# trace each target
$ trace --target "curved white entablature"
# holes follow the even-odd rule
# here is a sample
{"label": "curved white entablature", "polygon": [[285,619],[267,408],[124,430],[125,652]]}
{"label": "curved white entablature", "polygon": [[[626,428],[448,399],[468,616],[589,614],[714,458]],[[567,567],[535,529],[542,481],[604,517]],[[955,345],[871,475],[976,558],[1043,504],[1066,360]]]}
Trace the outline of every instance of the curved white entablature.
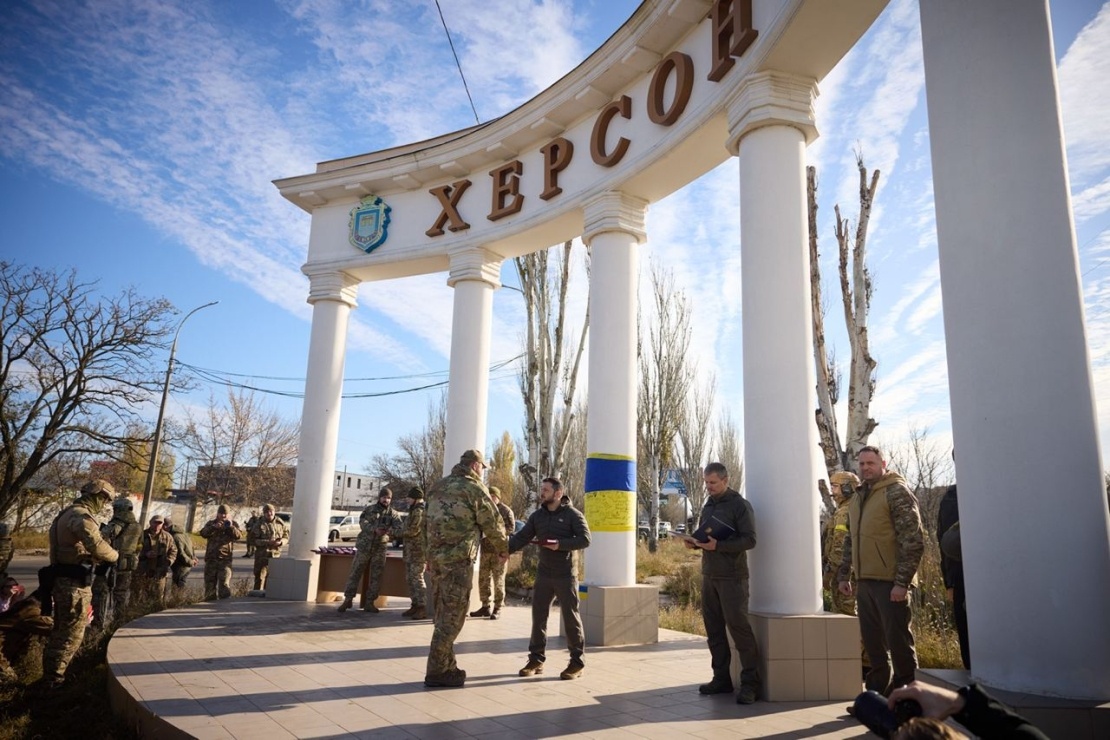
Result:
{"label": "curved white entablature", "polygon": [[[449,270],[448,253],[476,246],[502,258],[517,256],[581,235],[584,228],[583,206],[608,191],[618,191],[651,203],[688,184],[729,157],[737,115],[745,118],[745,129],[761,119],[745,109],[744,82],[755,73],[768,72],[792,81],[795,89],[811,90],[869,26],[886,2],[871,0],[831,3],[820,0],[734,1],[674,0],[644,3],[603,46],[564,78],[519,108],[494,121],[423,142],[319,164],[316,173],[275,181],[283,196],[313,215],[307,275],[342,270],[364,281]],[[381,197],[391,211],[385,240],[368,254],[351,245],[352,209],[370,195]],[[816,135],[808,100],[792,100],[791,107],[808,139]]]}

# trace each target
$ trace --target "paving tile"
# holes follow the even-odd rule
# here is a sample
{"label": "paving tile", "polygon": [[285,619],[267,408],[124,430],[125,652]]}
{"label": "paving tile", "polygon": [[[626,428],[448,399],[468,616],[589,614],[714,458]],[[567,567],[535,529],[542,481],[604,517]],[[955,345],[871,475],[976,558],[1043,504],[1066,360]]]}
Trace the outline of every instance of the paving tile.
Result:
{"label": "paving tile", "polygon": [[702,697],[695,687],[705,681],[709,657],[702,638],[661,630],[658,644],[590,649],[587,673],[577,681],[559,681],[557,673],[565,663],[564,640],[550,640],[549,674],[527,680],[515,675],[526,654],[530,615],[528,607],[505,607],[501,621],[469,620],[456,645],[460,663],[469,672],[465,688],[426,690],[422,684],[432,623],[409,623],[390,613],[408,606],[404,603],[375,618],[359,616],[339,622],[331,606],[271,601],[222,602],[213,609],[183,609],[161,614],[155,630],[133,624],[120,630],[109,646],[109,662],[122,687],[145,708],[192,736],[207,738],[431,738],[586,738],[763,737],[862,737],[862,728],[843,715],[845,702],[786,702],[737,707],[730,696]]}

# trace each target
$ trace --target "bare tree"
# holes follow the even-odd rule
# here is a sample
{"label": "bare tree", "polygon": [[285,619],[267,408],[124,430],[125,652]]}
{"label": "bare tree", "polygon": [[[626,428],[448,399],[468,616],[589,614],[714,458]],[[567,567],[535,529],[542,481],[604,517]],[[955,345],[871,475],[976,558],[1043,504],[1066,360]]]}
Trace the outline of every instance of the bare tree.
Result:
{"label": "bare tree", "polygon": [[954,471],[949,451],[929,436],[929,428],[912,425],[908,432],[908,438],[903,444],[891,447],[887,453],[889,468],[901,473],[918,499],[922,517],[927,529],[934,529],[940,499],[948,485],[954,481]]}
{"label": "bare tree", "polygon": [[638,334],[638,357],[640,372],[637,413],[638,419],[638,494],[640,503],[649,513],[648,549],[653,552],[657,547],[660,493],[667,469],[675,464],[679,419],[683,412],[693,375],[693,369],[685,349],[691,344],[690,310],[684,292],[675,290],[673,275],[652,269],[653,314],[646,322],[641,318]]}
{"label": "bare tree", "polygon": [[114,297],[97,296],[95,282],[80,282],[73,270],[65,275],[0,261],[0,518],[4,517],[32,487],[36,474],[60,456],[117,457],[130,425],[139,424],[143,404],[162,389],[160,368],[155,367],[155,351],[163,347],[175,312],[168,300],[143,298],[130,289]]}
{"label": "bare tree", "polygon": [[189,413],[178,444],[186,450],[189,457],[208,467],[208,476],[204,482],[204,489],[211,488],[248,506],[256,506],[268,501],[280,505],[286,505],[292,501],[290,470],[296,463],[299,434],[299,422],[287,420],[258,400],[253,391],[228,389],[226,405],[220,406],[212,395],[202,417],[198,419]]}
{"label": "bare tree", "polygon": [[520,378],[520,384],[525,410],[524,434],[527,457],[521,464],[531,466],[541,477],[564,473],[564,453],[573,418],[573,407],[579,368],[585,347],[589,321],[588,303],[581,328],[575,337],[568,337],[568,291],[571,276],[572,242],[567,240],[552,265],[549,259],[549,249],[516,258],[515,262],[525,304],[527,324],[524,342],[524,360]]}
{"label": "bare tree", "polygon": [[711,459],[721,463],[728,469],[729,477],[729,486],[733,489],[738,491],[742,489],[744,477],[743,455],[738,427],[728,410],[722,410],[717,421],[716,441]]}
{"label": "bare tree", "polygon": [[834,206],[836,217],[835,234],[838,242],[840,290],[845,322],[851,350],[847,406],[848,415],[846,433],[842,444],[834,408],[839,399],[841,379],[836,371],[835,355],[826,347],[817,232],[817,180],[814,167],[807,168],[811,280],[811,298],[813,306],[814,352],[817,374],[818,407],[815,414],[828,472],[853,469],[859,449],[866,444],[877,423],[870,415],[870,403],[874,393],[876,363],[869,350],[868,319],[873,286],[866,264],[866,244],[870,215],[881,172],[876,170],[869,176],[861,154],[857,153],[857,166],[859,174],[859,214],[854,236],[850,233],[850,222],[841,216],[839,205]]}
{"label": "bare tree", "polygon": [[429,402],[426,426],[421,432],[400,437],[397,442],[399,453],[391,456],[383,454],[375,455],[368,467],[370,472],[389,484],[405,487],[418,486],[426,491],[443,476],[443,464],[446,433],[446,399],[442,395],[437,401]]}
{"label": "bare tree", "polygon": [[684,408],[678,420],[677,432],[680,443],[677,453],[675,466],[685,489],[689,514],[683,512],[683,521],[689,516],[699,513],[704,503],[703,470],[708,455],[712,432],[710,427],[714,405],[716,386],[715,379],[711,378],[706,382],[696,385],[685,400]]}

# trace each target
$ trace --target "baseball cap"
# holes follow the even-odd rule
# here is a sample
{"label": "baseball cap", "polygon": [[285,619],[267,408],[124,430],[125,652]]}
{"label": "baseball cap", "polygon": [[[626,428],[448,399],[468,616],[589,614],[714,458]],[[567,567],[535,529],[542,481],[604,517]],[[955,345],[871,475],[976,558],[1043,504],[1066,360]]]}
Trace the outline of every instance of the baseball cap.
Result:
{"label": "baseball cap", "polygon": [[469,465],[478,462],[484,467],[488,467],[488,465],[484,459],[483,453],[477,449],[469,449],[462,454],[460,461],[462,464]]}

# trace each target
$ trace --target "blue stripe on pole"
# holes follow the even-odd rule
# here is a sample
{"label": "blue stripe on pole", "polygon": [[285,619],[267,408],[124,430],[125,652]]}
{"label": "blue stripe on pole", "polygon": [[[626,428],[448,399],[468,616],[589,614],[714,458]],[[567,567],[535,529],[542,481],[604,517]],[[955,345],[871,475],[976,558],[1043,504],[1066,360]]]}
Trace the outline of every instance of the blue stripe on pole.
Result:
{"label": "blue stripe on pole", "polygon": [[636,460],[622,456],[590,454],[586,462],[584,488],[585,492],[602,491],[636,491]]}

